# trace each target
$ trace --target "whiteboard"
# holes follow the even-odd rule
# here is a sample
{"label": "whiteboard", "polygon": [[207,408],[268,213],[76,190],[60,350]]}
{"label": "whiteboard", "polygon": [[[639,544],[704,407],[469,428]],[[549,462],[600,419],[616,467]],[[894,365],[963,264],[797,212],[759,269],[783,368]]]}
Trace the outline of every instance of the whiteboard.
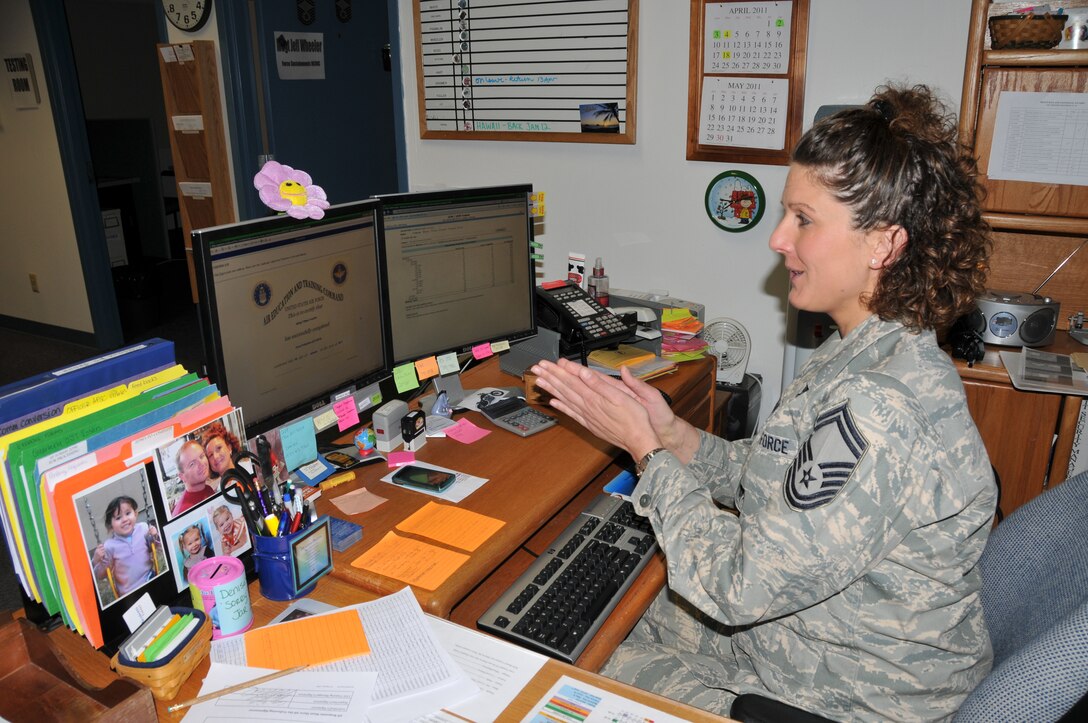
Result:
{"label": "whiteboard", "polygon": [[634,143],[638,0],[417,0],[415,4],[417,76],[419,80],[420,131],[423,138]]}

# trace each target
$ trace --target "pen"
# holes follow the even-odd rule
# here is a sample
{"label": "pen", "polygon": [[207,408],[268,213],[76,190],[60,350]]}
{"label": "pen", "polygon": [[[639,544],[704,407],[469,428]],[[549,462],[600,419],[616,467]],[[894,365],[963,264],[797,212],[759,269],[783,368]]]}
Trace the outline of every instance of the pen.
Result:
{"label": "pen", "polygon": [[167,712],[173,712],[229,694],[265,683],[305,669],[309,666],[304,665],[283,670],[264,676],[211,693],[176,704],[167,707]]}
{"label": "pen", "polygon": [[302,519],[302,512],[296,512],[291,524],[290,533],[294,533],[299,529]]}

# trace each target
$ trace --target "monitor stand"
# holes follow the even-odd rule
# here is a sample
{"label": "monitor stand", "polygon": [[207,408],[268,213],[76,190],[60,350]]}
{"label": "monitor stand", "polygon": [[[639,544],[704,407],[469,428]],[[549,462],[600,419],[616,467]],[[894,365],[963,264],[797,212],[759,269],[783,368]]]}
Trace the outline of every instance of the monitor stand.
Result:
{"label": "monitor stand", "polygon": [[[465,389],[462,385],[459,372],[433,377],[432,381],[434,392],[420,397],[420,408],[429,415],[438,395],[444,390],[447,394],[447,400],[451,409],[459,409],[462,401],[476,393],[478,389]],[[498,387],[505,391],[519,395],[523,394],[522,388],[518,386],[511,387]]]}

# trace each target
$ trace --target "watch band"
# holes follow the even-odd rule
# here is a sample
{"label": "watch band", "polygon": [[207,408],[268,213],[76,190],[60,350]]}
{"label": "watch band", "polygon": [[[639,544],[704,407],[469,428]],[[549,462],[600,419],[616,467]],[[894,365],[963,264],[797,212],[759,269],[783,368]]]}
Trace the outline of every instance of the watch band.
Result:
{"label": "watch band", "polygon": [[651,450],[644,455],[636,464],[636,476],[641,477],[650,461],[658,454],[667,451],[665,448],[660,447]]}

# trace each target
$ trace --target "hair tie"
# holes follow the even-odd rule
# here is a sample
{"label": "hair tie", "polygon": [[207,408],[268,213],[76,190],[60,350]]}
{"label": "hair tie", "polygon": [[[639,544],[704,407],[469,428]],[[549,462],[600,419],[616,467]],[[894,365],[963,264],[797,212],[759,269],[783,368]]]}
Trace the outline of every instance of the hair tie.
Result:
{"label": "hair tie", "polygon": [[879,99],[874,102],[873,106],[880,114],[884,120],[889,122],[892,121],[895,115],[894,109],[890,103],[883,99]]}

